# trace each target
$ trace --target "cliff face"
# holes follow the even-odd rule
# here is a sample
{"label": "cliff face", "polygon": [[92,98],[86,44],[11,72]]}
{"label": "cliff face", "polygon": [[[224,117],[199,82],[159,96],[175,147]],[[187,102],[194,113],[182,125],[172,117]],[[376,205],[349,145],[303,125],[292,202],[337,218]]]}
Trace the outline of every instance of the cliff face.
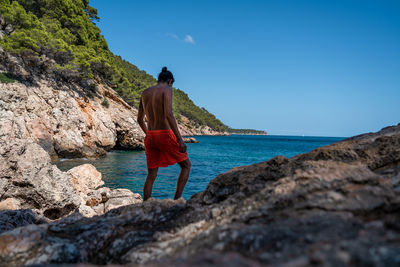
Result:
{"label": "cliff face", "polygon": [[[36,86],[27,86],[21,83],[0,84],[0,98],[2,117],[8,117],[12,124],[18,124],[19,132],[13,133],[23,139],[32,139],[40,145],[54,158],[58,156],[63,157],[95,157],[103,155],[109,150],[115,146],[127,149],[139,149],[143,148],[142,142],[143,134],[135,120],[136,110],[130,107],[109,90],[99,85],[99,93],[95,94],[92,99],[88,98],[82,88],[72,84],[59,87],[42,80]],[[101,105],[103,99],[102,94],[108,95],[109,108]],[[16,127],[11,127],[9,131],[13,131]]]}
{"label": "cliff face", "polygon": [[186,117],[181,115],[181,120],[178,124],[178,127],[180,131],[183,136],[207,135],[210,136],[229,135],[229,133],[225,131],[218,131],[214,130],[208,126],[206,125],[201,125],[203,126],[196,125]]}
{"label": "cliff face", "polygon": [[[111,89],[98,82],[87,80],[85,85],[69,82],[60,83],[54,80],[41,78],[40,72],[34,74],[26,72],[22,59],[16,58],[0,51],[2,62],[0,70],[11,70],[20,77],[33,80],[29,83],[16,82],[6,84],[0,82],[0,110],[4,122],[7,118],[12,125],[18,125],[18,133],[16,127],[10,126],[11,133],[21,139],[32,139],[48,152],[53,159],[60,157],[97,157],[105,155],[107,151],[113,148],[131,150],[140,150],[144,148],[143,144],[144,134],[136,122],[137,110],[130,106]],[[196,127],[185,118],[179,127],[183,135],[214,135],[223,133],[217,132],[206,126]]]}
{"label": "cliff face", "polygon": [[[200,265],[230,265],[257,266],[263,264],[278,266],[308,266],[312,265],[333,266],[398,266],[400,251],[400,125],[382,129],[379,133],[362,135],[291,158],[279,156],[268,161],[233,169],[216,177],[203,192],[193,196],[187,203],[175,203],[169,200],[154,200],[115,209],[101,216],[85,219],[70,217],[51,224],[32,224],[35,219],[28,216],[25,223],[29,225],[5,232],[0,235],[0,261],[10,266],[40,263],[69,263],[86,262],[98,264],[115,263],[141,263],[148,266],[177,264],[181,266]],[[23,214],[13,215],[23,221]]]}
{"label": "cliff face", "polygon": [[[71,158],[78,157],[97,157],[105,155],[107,151],[113,149],[140,150],[144,149],[143,143],[144,135],[136,121],[137,110],[127,104],[112,91],[100,84],[97,85],[97,92],[92,93],[93,97],[89,98],[86,91],[77,85],[66,84],[60,87],[53,85],[47,81],[43,80],[35,85],[28,86],[18,82],[7,84],[0,84],[0,109],[3,119],[8,118],[12,124],[19,124],[18,132],[13,132],[20,138],[29,138],[36,142],[50,154],[52,158],[63,157]],[[180,124],[179,127],[182,135],[219,135],[224,133],[214,131],[206,126],[196,128],[190,125]],[[105,98],[108,103],[107,107],[102,104]],[[16,127],[10,127],[10,131],[16,131]]]}

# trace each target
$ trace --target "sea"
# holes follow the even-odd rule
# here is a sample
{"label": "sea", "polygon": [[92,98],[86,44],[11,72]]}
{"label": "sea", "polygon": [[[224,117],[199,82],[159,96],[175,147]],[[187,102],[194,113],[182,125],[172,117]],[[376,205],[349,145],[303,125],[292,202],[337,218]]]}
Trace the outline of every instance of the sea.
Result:
{"label": "sea", "polygon": [[[290,157],[310,151],[315,148],[328,145],[345,139],[340,137],[283,136],[272,135],[232,135],[228,136],[194,136],[200,142],[187,144],[187,151],[192,164],[190,175],[182,196],[187,200],[193,195],[202,191],[207,187],[208,183],[218,175],[238,166],[243,166],[265,161],[279,155]],[[61,170],[66,171],[81,164],[89,163],[94,165],[102,174],[102,178],[105,182],[104,186],[112,188],[127,188],[133,192],[142,194],[143,187],[147,173],[145,151],[120,151],[116,150],[108,152],[107,156],[96,160],[82,159],[60,159],[56,164]],[[159,168],[158,175],[153,187],[152,197],[163,199],[168,198],[173,198],[180,169],[178,164],[164,168]]]}

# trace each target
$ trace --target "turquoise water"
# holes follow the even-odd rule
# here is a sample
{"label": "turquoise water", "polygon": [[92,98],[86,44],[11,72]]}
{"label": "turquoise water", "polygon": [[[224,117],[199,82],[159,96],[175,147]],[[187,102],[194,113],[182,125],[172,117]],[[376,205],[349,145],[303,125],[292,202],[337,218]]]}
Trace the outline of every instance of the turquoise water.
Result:
{"label": "turquoise water", "polygon": [[[247,165],[268,160],[276,156],[281,155],[288,157],[307,152],[315,148],[333,143],[341,140],[344,138],[332,137],[312,137],[290,136],[261,136],[239,135],[233,135],[229,136],[197,136],[196,139],[200,142],[193,144],[187,144],[189,157],[192,163],[192,167],[189,179],[182,196],[186,199],[190,198],[194,194],[203,191],[211,180],[219,174],[237,166]],[[112,188],[127,188],[134,192],[142,194],[143,186],[147,172],[145,155],[143,151],[112,151],[105,157],[94,161],[85,159],[63,160],[58,162],[57,166],[64,171],[81,164],[86,163],[91,163],[102,173],[105,186]],[[153,187],[152,197],[161,198],[173,198],[175,190],[176,182],[180,169],[178,165],[174,165],[166,168],[160,168],[158,172],[158,176]]]}

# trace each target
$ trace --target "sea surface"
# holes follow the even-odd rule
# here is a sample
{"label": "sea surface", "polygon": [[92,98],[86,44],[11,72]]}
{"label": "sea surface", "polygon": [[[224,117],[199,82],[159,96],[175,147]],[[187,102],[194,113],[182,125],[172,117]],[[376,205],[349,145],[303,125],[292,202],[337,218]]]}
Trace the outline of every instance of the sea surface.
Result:
{"label": "sea surface", "polygon": [[[221,173],[225,172],[234,167],[247,165],[268,160],[276,156],[281,155],[288,157],[307,152],[315,148],[333,143],[345,139],[338,137],[313,137],[291,136],[233,135],[229,136],[195,136],[199,143],[187,144],[189,158],[192,163],[191,172],[183,194],[184,199],[188,199],[194,194],[203,191],[211,180]],[[147,173],[145,151],[111,151],[103,158],[96,160],[81,159],[61,160],[55,164],[64,171],[81,164],[92,163],[101,173],[106,186],[112,188],[126,188],[136,193],[142,194],[143,187]],[[180,169],[178,165],[165,168],[159,168],[158,175],[153,187],[152,197],[159,198],[173,198],[177,179]]]}

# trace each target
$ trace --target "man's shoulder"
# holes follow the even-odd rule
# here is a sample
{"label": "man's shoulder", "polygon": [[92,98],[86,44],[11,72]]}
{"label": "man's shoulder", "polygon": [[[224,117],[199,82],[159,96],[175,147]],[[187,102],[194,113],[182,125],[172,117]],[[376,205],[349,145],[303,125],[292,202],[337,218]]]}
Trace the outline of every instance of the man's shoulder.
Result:
{"label": "man's shoulder", "polygon": [[142,95],[147,93],[153,90],[155,86],[151,86],[153,87],[149,87],[142,91]]}
{"label": "man's shoulder", "polygon": [[157,86],[153,86],[146,89],[142,92],[142,94],[145,93],[149,93],[155,91],[167,92],[172,90],[172,88],[167,86],[161,86],[155,85]]}

